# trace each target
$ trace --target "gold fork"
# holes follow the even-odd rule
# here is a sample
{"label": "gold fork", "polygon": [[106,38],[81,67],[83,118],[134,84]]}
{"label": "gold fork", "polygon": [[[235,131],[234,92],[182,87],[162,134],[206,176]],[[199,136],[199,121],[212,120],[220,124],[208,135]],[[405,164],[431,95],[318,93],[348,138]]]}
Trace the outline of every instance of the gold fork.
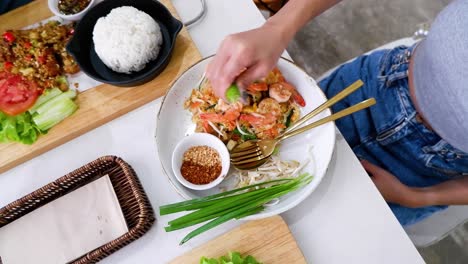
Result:
{"label": "gold fork", "polygon": [[331,98],[323,103],[319,106],[298,120],[293,124],[290,126],[283,132],[284,134],[295,129],[315,116],[319,113],[332,106],[358,89],[363,86],[363,82],[359,79],[347,87]]}
{"label": "gold fork", "polygon": [[286,139],[304,132],[328,122],[333,121],[374,105],[376,102],[374,98],[371,98],[366,100],[324,118],[302,127],[284,134],[275,139],[261,140],[252,140],[244,142],[234,147],[230,154],[232,164],[239,169],[252,169],[260,166],[265,163],[274,151],[278,143]]}
{"label": "gold fork", "polygon": [[[290,131],[302,124],[306,122],[313,117],[327,108],[330,107],[361,87],[364,83],[360,80],[356,81],[331,98],[303,117],[298,120],[292,125],[283,132],[283,135]],[[250,167],[255,168],[259,166],[265,162],[264,160],[260,165],[256,165],[257,162],[250,164],[246,164],[242,165],[246,169],[250,169]],[[250,143],[244,143],[245,148],[250,147]]]}

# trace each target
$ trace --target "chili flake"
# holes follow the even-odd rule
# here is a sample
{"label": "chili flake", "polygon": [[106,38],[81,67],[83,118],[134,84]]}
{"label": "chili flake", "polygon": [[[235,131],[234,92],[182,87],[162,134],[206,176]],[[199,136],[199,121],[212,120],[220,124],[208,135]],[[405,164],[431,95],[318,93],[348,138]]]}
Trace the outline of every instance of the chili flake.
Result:
{"label": "chili flake", "polygon": [[181,168],[181,173],[184,178],[191,183],[199,185],[203,184],[207,184],[213,181],[220,175],[222,168],[221,159],[219,153],[213,148],[206,146],[197,146],[189,148],[184,154],[183,157],[183,162]]}

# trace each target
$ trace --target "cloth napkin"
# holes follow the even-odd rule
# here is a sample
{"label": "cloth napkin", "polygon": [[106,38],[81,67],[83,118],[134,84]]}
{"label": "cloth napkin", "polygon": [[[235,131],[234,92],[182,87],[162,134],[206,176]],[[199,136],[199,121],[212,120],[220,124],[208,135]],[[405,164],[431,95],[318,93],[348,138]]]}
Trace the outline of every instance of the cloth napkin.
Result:
{"label": "cloth napkin", "polygon": [[94,181],[33,211],[0,229],[0,263],[7,264],[52,263],[67,263],[111,241],[128,232],[128,228],[112,185],[107,175]]}

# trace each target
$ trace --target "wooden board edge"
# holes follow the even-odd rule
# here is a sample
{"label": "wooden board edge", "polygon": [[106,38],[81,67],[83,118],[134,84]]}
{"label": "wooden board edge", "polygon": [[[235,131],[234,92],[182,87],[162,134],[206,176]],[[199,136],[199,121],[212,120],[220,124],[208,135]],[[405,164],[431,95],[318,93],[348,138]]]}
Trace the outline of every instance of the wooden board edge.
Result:
{"label": "wooden board edge", "polygon": [[[153,98],[146,97],[142,100],[140,102],[129,105],[111,114],[102,122],[98,122],[86,125],[68,133],[64,136],[60,138],[44,141],[35,142],[33,145],[23,145],[19,143],[1,143],[4,144],[8,144],[24,149],[24,154],[18,158],[6,160],[0,164],[0,174],[53,149],[70,141],[107,123],[113,120],[149,103],[165,95],[168,89],[177,79],[183,71],[182,71],[177,74],[173,80],[168,83],[165,91],[157,94]],[[5,16],[12,14],[17,15],[27,9],[29,14],[31,8],[44,7],[44,2],[48,0],[37,0],[16,9],[4,15],[0,16],[0,21],[5,18]],[[182,36],[191,43],[196,52],[197,58],[195,62],[202,58],[200,53],[192,39],[186,27],[184,26],[178,36]],[[180,17],[170,0],[162,1],[162,2],[178,20]],[[86,93],[96,88],[103,88],[107,84],[102,84],[84,92]],[[48,16],[36,22],[38,22],[53,15],[46,6],[48,12]],[[46,137],[49,135],[42,135],[42,137]]]}
{"label": "wooden board edge", "polygon": [[[249,221],[216,237],[209,241],[187,252],[182,255],[175,258],[170,261],[169,264],[185,264],[185,262],[182,262],[187,256],[196,253],[201,252],[196,257],[200,258],[205,255],[207,257],[220,257],[218,256],[208,256],[202,253],[203,249],[208,246],[212,244],[216,243],[216,241],[224,241],[228,239],[233,234],[240,231],[251,228],[255,228],[256,225],[266,226],[271,225],[279,225],[283,229],[287,230],[290,239],[289,243],[293,243],[293,244],[300,254],[297,264],[305,264],[307,263],[301,249],[294,238],[291,233],[288,225],[280,215],[276,215],[274,216],[258,220]],[[194,259],[195,263],[198,259]]]}

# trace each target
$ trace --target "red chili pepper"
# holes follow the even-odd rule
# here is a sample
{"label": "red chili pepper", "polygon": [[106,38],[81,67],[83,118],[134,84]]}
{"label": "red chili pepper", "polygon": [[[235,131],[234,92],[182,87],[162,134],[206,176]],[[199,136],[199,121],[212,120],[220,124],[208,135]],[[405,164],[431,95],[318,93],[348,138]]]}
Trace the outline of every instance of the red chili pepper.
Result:
{"label": "red chili pepper", "polygon": [[8,61],[4,62],[4,69],[8,71],[10,71],[13,66],[13,63]]}
{"label": "red chili pepper", "polygon": [[44,64],[46,61],[46,57],[44,56],[38,56],[38,61],[40,64]]}
{"label": "red chili pepper", "polygon": [[27,61],[31,61],[32,59],[32,55],[26,55],[25,58]]}
{"label": "red chili pepper", "polygon": [[32,46],[33,45],[29,42],[25,42],[24,45],[24,46],[26,49],[30,49]]}
{"label": "red chili pepper", "polygon": [[4,33],[3,32],[3,37],[7,42],[12,43],[14,42],[16,38],[15,37],[13,33],[8,31]]}
{"label": "red chili pepper", "polygon": [[75,30],[76,29],[72,28],[69,30],[69,34],[72,35],[75,33]]}

